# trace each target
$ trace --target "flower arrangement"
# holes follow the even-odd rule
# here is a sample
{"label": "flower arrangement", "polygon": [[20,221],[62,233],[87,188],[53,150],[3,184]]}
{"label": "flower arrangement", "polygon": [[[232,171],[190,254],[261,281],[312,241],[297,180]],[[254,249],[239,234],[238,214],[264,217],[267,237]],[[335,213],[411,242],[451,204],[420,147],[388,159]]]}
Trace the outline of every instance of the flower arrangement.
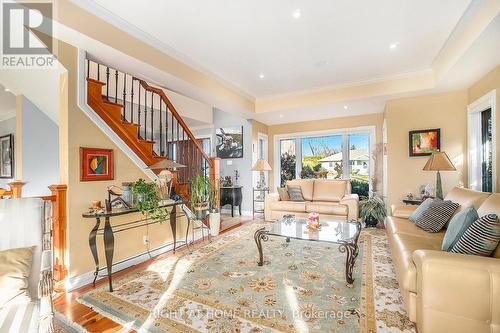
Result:
{"label": "flower arrangement", "polygon": [[319,218],[319,214],[314,212],[308,214],[308,219],[307,217],[309,227],[315,229],[319,229],[320,227]]}

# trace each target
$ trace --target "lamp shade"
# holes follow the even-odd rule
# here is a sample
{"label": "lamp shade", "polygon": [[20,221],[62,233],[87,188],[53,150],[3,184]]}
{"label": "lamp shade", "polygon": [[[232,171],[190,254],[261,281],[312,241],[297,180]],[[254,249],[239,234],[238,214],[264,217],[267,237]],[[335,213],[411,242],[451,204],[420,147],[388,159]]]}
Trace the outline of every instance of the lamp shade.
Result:
{"label": "lamp shade", "polygon": [[268,171],[272,170],[272,169],[267,161],[263,159],[258,159],[254,165],[252,169],[254,171]]}
{"label": "lamp shade", "polygon": [[180,164],[168,159],[166,159],[152,165],[146,168],[152,170],[164,169],[183,168],[187,166]]}
{"label": "lamp shade", "polygon": [[456,171],[455,167],[445,152],[434,152],[430,157],[423,169],[425,171]]}

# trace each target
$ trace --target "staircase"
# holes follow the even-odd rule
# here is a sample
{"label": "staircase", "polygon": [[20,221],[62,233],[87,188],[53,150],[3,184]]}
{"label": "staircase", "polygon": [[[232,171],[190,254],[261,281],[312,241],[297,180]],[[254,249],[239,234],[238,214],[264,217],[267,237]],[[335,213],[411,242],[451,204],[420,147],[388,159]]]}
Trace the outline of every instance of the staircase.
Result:
{"label": "staircase", "polygon": [[[172,171],[174,175],[174,190],[185,199],[189,199],[190,180],[197,174],[201,174],[215,182],[219,179],[219,168],[218,159],[209,157],[161,88],[152,86],[148,82],[105,65],[87,59],[87,103],[148,167],[162,160],[168,159],[186,166]],[[152,170],[158,173],[162,170]]]}

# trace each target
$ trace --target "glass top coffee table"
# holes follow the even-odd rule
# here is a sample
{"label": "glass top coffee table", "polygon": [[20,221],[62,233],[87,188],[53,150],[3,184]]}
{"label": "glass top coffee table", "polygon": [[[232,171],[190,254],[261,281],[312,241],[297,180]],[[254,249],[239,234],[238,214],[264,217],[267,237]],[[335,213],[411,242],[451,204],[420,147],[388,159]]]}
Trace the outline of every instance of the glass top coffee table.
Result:
{"label": "glass top coffee table", "polygon": [[357,221],[329,220],[325,219],[320,221],[321,225],[320,229],[313,229],[308,227],[307,220],[303,218],[297,218],[288,216],[281,219],[273,223],[270,227],[266,227],[259,229],[255,232],[254,237],[259,253],[259,260],[258,265],[261,266],[264,264],[262,241],[267,241],[269,236],[284,237],[288,243],[291,239],[296,239],[308,241],[314,241],[339,244],[339,251],[346,254],[346,260],[345,273],[348,286],[352,286],[354,281],[352,274],[353,269],[358,253],[358,241],[361,229],[361,223]]}

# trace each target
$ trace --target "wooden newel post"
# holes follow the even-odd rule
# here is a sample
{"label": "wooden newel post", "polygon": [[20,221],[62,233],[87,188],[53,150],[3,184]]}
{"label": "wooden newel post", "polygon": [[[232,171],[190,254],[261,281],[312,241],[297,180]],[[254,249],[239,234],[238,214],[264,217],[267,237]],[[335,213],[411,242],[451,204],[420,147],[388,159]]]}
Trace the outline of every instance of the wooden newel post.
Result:
{"label": "wooden newel post", "polygon": [[217,189],[216,194],[216,207],[220,209],[220,185],[219,187],[220,181],[220,158],[216,157],[212,157],[210,162],[211,166],[210,171],[210,180],[212,184],[215,184]]}
{"label": "wooden newel post", "polygon": [[21,198],[22,196],[22,192],[23,182],[21,181],[14,181],[7,184],[10,186],[11,191],[11,197],[14,198]]}
{"label": "wooden newel post", "polygon": [[67,275],[66,259],[65,256],[67,249],[67,240],[66,236],[67,228],[67,217],[66,213],[67,201],[67,185],[51,185],[49,187],[55,199],[52,203],[53,234],[53,246],[54,276],[55,281],[62,281]]}

